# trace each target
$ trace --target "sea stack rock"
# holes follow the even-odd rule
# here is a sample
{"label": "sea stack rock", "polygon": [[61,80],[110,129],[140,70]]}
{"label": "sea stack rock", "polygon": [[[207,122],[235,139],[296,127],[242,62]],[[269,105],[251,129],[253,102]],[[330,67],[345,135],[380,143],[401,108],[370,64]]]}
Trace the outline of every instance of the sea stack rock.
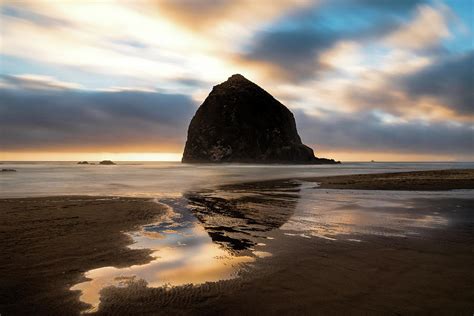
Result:
{"label": "sea stack rock", "polygon": [[99,163],[101,165],[115,165],[115,163],[113,161],[109,160],[104,160]]}
{"label": "sea stack rock", "polygon": [[315,157],[312,149],[302,143],[297,131],[294,116],[286,107],[264,90],[241,75],[237,74],[232,76],[226,81],[214,87],[209,95],[198,109],[189,126],[187,139],[182,160],[186,163],[222,163],[226,162],[243,163],[274,163],[301,164],[338,163],[334,160]]}

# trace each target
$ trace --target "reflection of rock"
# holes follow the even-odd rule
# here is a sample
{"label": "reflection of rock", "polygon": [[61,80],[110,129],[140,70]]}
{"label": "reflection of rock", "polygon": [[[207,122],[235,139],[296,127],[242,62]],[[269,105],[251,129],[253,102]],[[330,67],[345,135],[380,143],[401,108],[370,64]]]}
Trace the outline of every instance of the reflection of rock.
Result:
{"label": "reflection of rock", "polygon": [[89,164],[88,161],[80,161],[76,164],[81,164],[81,165],[85,164]]}
{"label": "reflection of rock", "polygon": [[204,102],[197,111],[190,124],[182,161],[188,163],[218,163],[227,162],[250,163],[292,163],[315,164],[335,164],[334,160],[315,157],[312,149],[303,144],[298,134],[294,117],[290,110],[256,84],[237,74],[232,76],[225,82],[215,86]]}
{"label": "reflection of rock", "polygon": [[0,172],[16,172],[16,170],[15,169],[5,168],[0,170],[2,171]]}
{"label": "reflection of rock", "polygon": [[115,165],[115,163],[110,160],[104,160],[99,163],[101,165]]}
{"label": "reflection of rock", "polygon": [[298,199],[299,184],[290,182],[263,185],[258,183],[223,187],[216,191],[202,192],[186,192],[185,197],[188,201],[188,207],[195,217],[201,222],[213,241],[220,244],[231,251],[247,250],[256,244],[258,238],[265,238],[265,233],[282,226],[293,215]]}

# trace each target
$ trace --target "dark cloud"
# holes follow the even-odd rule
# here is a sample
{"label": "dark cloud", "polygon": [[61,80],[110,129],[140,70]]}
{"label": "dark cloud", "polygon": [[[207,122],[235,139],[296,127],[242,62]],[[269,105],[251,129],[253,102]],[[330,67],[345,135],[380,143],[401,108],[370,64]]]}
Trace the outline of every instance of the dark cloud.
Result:
{"label": "dark cloud", "polygon": [[318,59],[319,54],[329,49],[338,42],[344,40],[355,40],[359,42],[376,39],[397,29],[406,22],[407,14],[417,5],[425,1],[387,1],[353,0],[351,1],[328,1],[312,9],[304,9],[294,12],[275,22],[273,26],[256,34],[253,43],[241,57],[245,60],[269,63],[288,78],[296,80],[306,79],[314,74],[317,67],[324,67],[324,65],[317,65],[313,62]]}
{"label": "dark cloud", "polygon": [[[427,2],[424,0],[404,0],[400,1],[386,0],[350,0],[345,2],[357,6],[363,6],[368,8],[372,8],[376,10],[386,10],[391,12],[396,11],[401,11],[403,12],[409,10],[418,5]],[[337,0],[332,3],[342,2]]]}
{"label": "dark cloud", "polygon": [[196,108],[195,104],[189,97],[182,95],[127,91],[121,92],[96,92],[72,90],[43,90],[1,89],[0,94],[2,101],[0,105],[0,127],[1,134],[0,147],[4,150],[14,150],[64,148],[93,148],[133,147],[147,146],[151,148],[156,145],[157,150],[164,147],[180,148],[184,143],[187,126]]}
{"label": "dark cloud", "polygon": [[[167,147],[179,151],[184,144],[187,126],[196,108],[192,100],[188,96],[145,92],[96,92],[72,90],[43,90],[1,89],[0,94],[2,101],[0,105],[0,130],[1,134],[0,147],[4,150],[24,150],[98,148],[105,150],[122,146],[126,148],[136,147],[151,148],[156,145],[157,152]],[[405,123],[387,124],[377,115],[370,112],[361,112],[347,115],[328,113],[322,117],[310,116],[301,111],[294,111],[300,133],[304,141],[315,146],[317,151],[318,145],[336,150],[379,151],[462,155],[474,155],[474,135],[472,126],[439,122],[428,123],[413,121]]]}
{"label": "dark cloud", "polygon": [[474,156],[474,126],[436,122],[427,123],[420,121],[387,124],[378,116],[370,112],[365,112],[346,114],[332,114],[321,117],[310,116],[301,111],[297,111],[295,115],[298,127],[303,140],[309,144],[314,144],[316,153],[318,145],[335,150],[373,151],[402,152],[421,154],[450,154],[454,156]]}
{"label": "dark cloud", "polygon": [[466,114],[470,115],[474,114],[474,50],[464,55],[444,59],[438,61],[416,73],[407,77],[399,78],[399,83],[406,92],[413,97],[430,96],[438,98],[455,111],[461,114]]}
{"label": "dark cloud", "polygon": [[244,60],[259,61],[271,64],[286,76],[292,79],[302,78],[303,79],[309,77],[314,73],[313,60],[318,53],[330,47],[341,38],[339,34],[329,31],[322,31],[310,28],[304,29],[297,30],[278,30],[263,32],[258,35],[256,39],[255,44],[248,53],[244,55]]}

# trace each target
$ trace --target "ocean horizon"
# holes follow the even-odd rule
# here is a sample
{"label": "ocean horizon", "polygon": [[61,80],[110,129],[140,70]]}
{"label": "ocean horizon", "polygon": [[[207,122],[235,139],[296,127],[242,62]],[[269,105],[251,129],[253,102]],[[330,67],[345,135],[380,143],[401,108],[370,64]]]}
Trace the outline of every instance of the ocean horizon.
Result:
{"label": "ocean horizon", "polygon": [[2,162],[1,168],[18,170],[17,171],[0,174],[1,188],[0,197],[6,198],[15,197],[28,197],[66,195],[101,195],[153,197],[160,196],[175,196],[194,189],[214,188],[220,185],[269,180],[372,173],[404,172],[413,171],[474,168],[474,162],[367,162],[345,163],[338,165],[299,165],[259,164],[187,164],[179,162],[140,162],[136,161],[122,162],[117,161],[116,165],[107,166],[99,165],[79,165],[75,162],[62,161],[58,162],[45,161],[23,162]]}

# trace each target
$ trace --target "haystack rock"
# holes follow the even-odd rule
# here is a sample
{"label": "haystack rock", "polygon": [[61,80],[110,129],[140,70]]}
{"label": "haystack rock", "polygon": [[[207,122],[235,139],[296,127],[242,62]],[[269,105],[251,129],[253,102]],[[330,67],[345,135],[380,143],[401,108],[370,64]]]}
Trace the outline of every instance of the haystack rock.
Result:
{"label": "haystack rock", "polygon": [[297,131],[294,116],[286,107],[264,90],[241,75],[237,74],[232,76],[226,81],[214,87],[209,95],[197,111],[189,126],[188,135],[182,160],[186,163],[222,163],[226,162],[245,163],[326,164],[338,163],[334,160],[315,157],[312,149],[302,143]]}

